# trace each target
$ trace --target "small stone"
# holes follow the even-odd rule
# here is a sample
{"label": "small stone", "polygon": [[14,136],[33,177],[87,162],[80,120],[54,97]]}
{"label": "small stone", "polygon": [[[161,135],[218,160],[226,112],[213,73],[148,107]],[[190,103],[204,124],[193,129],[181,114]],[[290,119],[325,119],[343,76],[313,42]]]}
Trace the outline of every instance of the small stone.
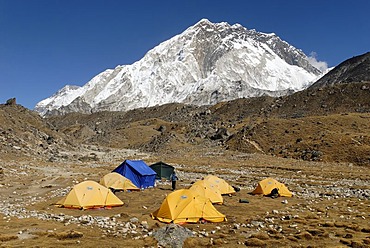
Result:
{"label": "small stone", "polygon": [[240,224],[235,223],[233,227],[235,229],[240,229]]}
{"label": "small stone", "polygon": [[148,222],[146,221],[142,221],[141,223],[142,227],[147,228],[149,227]]}
{"label": "small stone", "polygon": [[134,217],[130,219],[130,222],[133,223],[138,223],[139,222],[138,218]]}

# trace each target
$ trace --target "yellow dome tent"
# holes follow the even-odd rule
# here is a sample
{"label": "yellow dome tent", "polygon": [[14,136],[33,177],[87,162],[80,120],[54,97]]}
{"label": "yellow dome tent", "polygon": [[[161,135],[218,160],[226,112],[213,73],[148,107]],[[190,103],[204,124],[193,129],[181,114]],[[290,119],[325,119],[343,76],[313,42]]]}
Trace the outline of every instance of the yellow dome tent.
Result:
{"label": "yellow dome tent", "polygon": [[292,197],[292,194],[287,187],[283,184],[272,178],[267,178],[265,179],[260,181],[257,186],[255,190],[251,193],[254,194],[258,194],[269,195],[274,188],[277,188],[280,196]]}
{"label": "yellow dome tent", "polygon": [[221,214],[212,204],[209,199],[203,197],[195,194],[195,192],[188,189],[181,189],[173,192],[168,195],[162,203],[159,209],[152,213],[151,212],[151,217],[165,223],[196,223],[202,219],[211,222],[221,222],[226,220],[225,215]]}
{"label": "yellow dome tent", "polygon": [[223,198],[220,191],[217,186],[208,181],[203,180],[199,180],[193,184],[192,185],[189,189],[195,192],[196,195],[199,195],[204,197],[210,199],[211,202],[215,204],[222,204],[223,202]]}
{"label": "yellow dome tent", "polygon": [[94,181],[84,181],[74,186],[72,190],[62,199],[55,204],[67,208],[74,208],[83,209],[98,208],[109,207],[122,206],[124,203],[107,188]]}
{"label": "yellow dome tent", "polygon": [[233,187],[228,184],[225,180],[213,175],[208,175],[203,179],[206,181],[212,182],[210,183],[214,185],[219,189],[219,190],[222,196],[223,195],[228,194],[232,194],[236,193]]}
{"label": "yellow dome tent", "polygon": [[114,172],[112,172],[107,174],[100,179],[100,184],[108,188],[111,188],[115,190],[126,190],[124,191],[131,190],[140,190],[137,186],[132,183],[132,181],[118,173]]}

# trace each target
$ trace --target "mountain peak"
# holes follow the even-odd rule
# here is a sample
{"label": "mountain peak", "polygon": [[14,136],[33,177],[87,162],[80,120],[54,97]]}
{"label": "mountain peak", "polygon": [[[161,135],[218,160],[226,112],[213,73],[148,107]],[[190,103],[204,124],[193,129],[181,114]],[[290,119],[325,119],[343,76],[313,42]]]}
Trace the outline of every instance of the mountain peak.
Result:
{"label": "mountain peak", "polygon": [[320,71],[313,67],[305,54],[273,34],[266,34],[247,29],[239,24],[230,25],[226,22],[214,23],[205,18],[200,21],[180,34],[160,44],[151,50],[140,60],[131,65],[119,66],[101,73],[96,76],[82,87],[68,91],[64,94],[57,94],[37,104],[35,110],[44,115],[48,112],[66,113],[75,111],[86,113],[105,110],[116,111],[124,111],[137,108],[175,102],[200,105],[206,105],[238,98],[265,95],[277,96],[306,88],[320,75]]}
{"label": "mountain peak", "polygon": [[[223,22],[215,23],[205,18],[203,18],[195,24],[192,26],[188,28],[191,29],[199,29],[197,28],[203,29],[207,29],[211,28],[219,30],[222,29],[226,29],[231,28],[236,29],[240,28],[245,29],[242,25],[237,23],[232,25],[231,25],[227,22]],[[210,30],[208,31],[212,31],[214,30]]]}
{"label": "mountain peak", "polygon": [[211,21],[206,18],[202,18],[201,20],[197,22],[194,26],[200,26],[210,24],[208,25],[213,24]]}

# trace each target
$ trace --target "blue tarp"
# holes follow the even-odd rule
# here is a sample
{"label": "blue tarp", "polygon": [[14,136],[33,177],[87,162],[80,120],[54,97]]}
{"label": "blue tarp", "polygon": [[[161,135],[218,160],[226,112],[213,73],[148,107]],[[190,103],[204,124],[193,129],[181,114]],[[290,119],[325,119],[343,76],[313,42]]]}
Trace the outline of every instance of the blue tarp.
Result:
{"label": "blue tarp", "polygon": [[115,169],[112,171],[118,173],[129,179],[139,188],[143,188],[154,187],[156,175],[156,172],[149,167],[144,161],[140,160],[125,160],[124,162]]}

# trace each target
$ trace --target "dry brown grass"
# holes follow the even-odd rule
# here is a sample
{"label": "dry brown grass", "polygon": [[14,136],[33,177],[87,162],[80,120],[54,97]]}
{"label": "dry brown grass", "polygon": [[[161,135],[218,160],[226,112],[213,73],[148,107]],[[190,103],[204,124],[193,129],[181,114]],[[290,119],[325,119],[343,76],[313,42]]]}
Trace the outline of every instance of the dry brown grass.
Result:
{"label": "dry brown grass", "polygon": [[69,231],[63,232],[54,233],[54,232],[47,235],[49,237],[54,237],[60,240],[70,239],[74,239],[83,237],[83,233],[81,232],[76,231],[72,230],[67,230]]}
{"label": "dry brown grass", "polygon": [[250,238],[256,238],[262,240],[268,240],[270,238],[269,235],[268,235],[265,233],[260,232],[252,234]]}
{"label": "dry brown grass", "polygon": [[247,246],[258,247],[267,247],[267,243],[264,241],[258,238],[249,238],[245,241],[245,245]]}
{"label": "dry brown grass", "polygon": [[0,234],[0,241],[3,242],[9,241],[12,240],[18,239],[18,236],[14,235],[6,235]]}

